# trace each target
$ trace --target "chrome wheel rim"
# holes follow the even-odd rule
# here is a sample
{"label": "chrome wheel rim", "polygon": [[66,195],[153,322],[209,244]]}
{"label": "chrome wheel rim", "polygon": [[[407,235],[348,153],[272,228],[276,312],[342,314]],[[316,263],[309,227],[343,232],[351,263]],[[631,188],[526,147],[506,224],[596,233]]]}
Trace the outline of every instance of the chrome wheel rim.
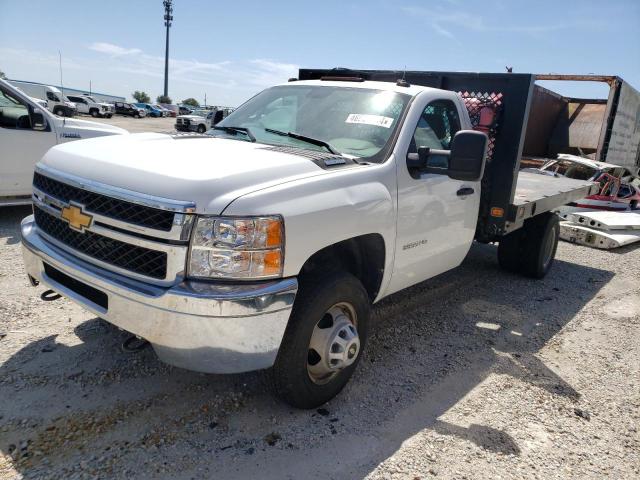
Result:
{"label": "chrome wheel rim", "polygon": [[307,370],[310,380],[317,384],[325,384],[329,382],[342,370],[353,364],[358,357],[360,350],[360,341],[357,329],[357,316],[353,306],[345,302],[336,304],[329,308],[315,326],[309,344],[307,359]]}

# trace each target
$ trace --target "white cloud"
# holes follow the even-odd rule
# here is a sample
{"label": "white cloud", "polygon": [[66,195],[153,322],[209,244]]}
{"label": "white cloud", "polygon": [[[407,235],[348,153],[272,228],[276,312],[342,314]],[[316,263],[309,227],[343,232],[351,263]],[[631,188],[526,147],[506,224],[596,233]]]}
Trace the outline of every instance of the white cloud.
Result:
{"label": "white cloud", "polygon": [[451,8],[447,10],[414,6],[405,6],[400,9],[411,16],[425,19],[436,32],[446,37],[453,39],[457,38],[454,32],[458,29],[464,29],[479,32],[507,32],[533,35],[575,28],[588,28],[595,29],[603,27],[600,22],[588,19],[575,19],[555,24],[522,25],[504,24],[497,22],[493,24],[487,24],[481,15]]}
{"label": "white cloud", "polygon": [[97,42],[90,45],[89,49],[99,52],[114,56],[130,55],[134,55],[142,53],[142,50],[135,48],[126,48],[116,45],[110,43],[102,42]]}

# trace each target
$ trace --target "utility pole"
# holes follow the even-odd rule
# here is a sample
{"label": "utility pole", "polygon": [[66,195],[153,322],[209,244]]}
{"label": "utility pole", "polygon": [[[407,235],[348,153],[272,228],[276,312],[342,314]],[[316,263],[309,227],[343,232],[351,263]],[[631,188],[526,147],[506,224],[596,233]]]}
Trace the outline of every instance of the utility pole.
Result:
{"label": "utility pole", "polygon": [[171,26],[173,18],[172,14],[173,12],[172,4],[172,0],[164,0],[163,3],[165,11],[164,20],[164,24],[166,28],[166,38],[165,61],[164,86],[164,96],[168,96],[168,73],[169,51],[169,30]]}

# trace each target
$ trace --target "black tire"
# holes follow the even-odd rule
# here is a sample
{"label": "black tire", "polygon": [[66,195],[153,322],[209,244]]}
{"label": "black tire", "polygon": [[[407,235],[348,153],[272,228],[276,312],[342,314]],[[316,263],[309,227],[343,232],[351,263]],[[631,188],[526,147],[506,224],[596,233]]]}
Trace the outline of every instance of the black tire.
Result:
{"label": "black tire", "polygon": [[552,266],[557,248],[559,236],[559,219],[557,215],[553,213],[547,212],[531,219],[524,223],[524,239],[522,261],[522,273],[526,276],[539,279],[544,278]]}
{"label": "black tire", "polygon": [[500,267],[506,271],[513,273],[520,273],[522,270],[523,246],[523,230],[519,229],[503,237],[500,241],[498,247],[498,260]]}
{"label": "black tire", "polygon": [[206,127],[203,125],[199,125],[197,128],[197,132],[201,134],[205,133],[206,131]]}
{"label": "black tire", "polygon": [[97,109],[91,109],[90,111],[90,115],[95,118],[99,116],[99,113]]}
{"label": "black tire", "polygon": [[[305,409],[316,408],[336,396],[344,387],[356,368],[366,344],[370,311],[370,300],[361,282],[351,274],[344,272],[337,272],[318,278],[305,280],[301,285],[272,372],[274,390],[278,397],[292,406]],[[309,347],[312,334],[317,323],[325,317],[331,307],[341,303],[347,303],[352,306],[355,313],[360,344],[356,359],[353,363],[338,371],[324,383],[317,383],[312,379],[307,366],[310,353]]]}
{"label": "black tire", "polygon": [[141,115],[139,113],[135,113],[135,118],[141,118]]}
{"label": "black tire", "polygon": [[54,114],[60,116],[65,116],[64,114],[64,110],[62,108],[56,107],[53,111]]}
{"label": "black tire", "polygon": [[105,114],[106,118],[112,118],[112,114],[106,114],[106,116]]}
{"label": "black tire", "polygon": [[636,200],[632,200],[630,203],[630,208],[631,210],[635,210],[638,209],[638,201]]}

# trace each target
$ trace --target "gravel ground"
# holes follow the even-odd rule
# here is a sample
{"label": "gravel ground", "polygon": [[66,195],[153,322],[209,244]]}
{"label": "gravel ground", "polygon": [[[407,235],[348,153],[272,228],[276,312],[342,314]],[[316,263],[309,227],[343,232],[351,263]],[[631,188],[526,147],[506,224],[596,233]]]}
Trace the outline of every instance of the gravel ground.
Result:
{"label": "gravel ground", "polygon": [[493,246],[474,246],[461,267],[388,298],[375,308],[376,328],[360,367],[343,393],[320,410],[297,411],[276,401],[269,393],[265,373],[223,376],[196,374],[161,364],[150,349],[130,355],[118,348],[127,335],[67,301],[44,303],[38,299],[44,288],[30,288],[23,272],[18,234],[19,221],[29,209],[0,209],[0,478],[222,478],[303,479],[554,478],[637,478],[640,474],[640,247],[629,246],[610,253],[562,243],[552,273],[543,281],[533,281],[499,271]]}

